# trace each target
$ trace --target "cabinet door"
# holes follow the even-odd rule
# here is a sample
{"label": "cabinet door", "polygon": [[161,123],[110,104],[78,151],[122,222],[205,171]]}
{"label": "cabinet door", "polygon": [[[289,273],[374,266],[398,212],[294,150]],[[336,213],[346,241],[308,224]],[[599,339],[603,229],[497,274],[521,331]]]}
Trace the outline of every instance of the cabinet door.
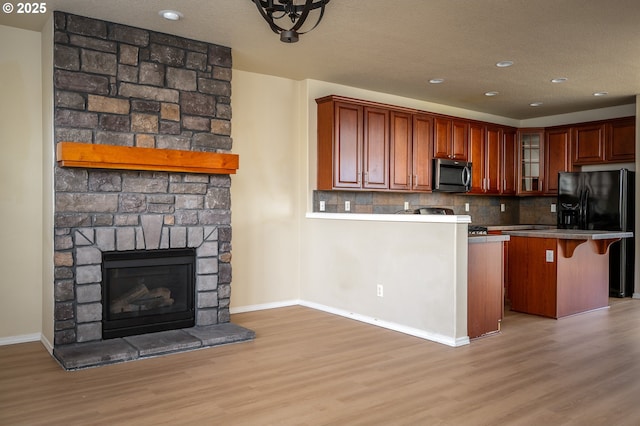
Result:
{"label": "cabinet door", "polygon": [[364,148],[363,152],[364,156],[363,160],[364,176],[363,188],[372,189],[389,189],[389,109],[366,107],[364,109]]}
{"label": "cabinet door", "polygon": [[543,130],[537,129],[529,129],[517,132],[519,136],[518,171],[518,195],[539,195],[542,191],[543,169],[542,167],[544,136]]}
{"label": "cabinet door", "polygon": [[359,188],[362,186],[361,177],[362,152],[363,148],[363,106],[336,102],[334,112],[335,112],[334,139],[334,187],[339,188]]}
{"label": "cabinet door", "polygon": [[502,194],[515,195],[517,186],[516,181],[516,146],[517,142],[516,137],[516,130],[504,130],[503,135],[502,158],[502,183],[501,192]]}
{"label": "cabinet door", "polygon": [[469,159],[472,164],[472,176],[470,193],[485,193],[485,177],[486,173],[485,166],[485,160],[486,156],[485,149],[485,126],[478,123],[471,123],[469,127]]}
{"label": "cabinet door", "polygon": [[485,172],[485,193],[496,194],[500,193],[501,183],[501,162],[502,140],[502,129],[495,127],[487,127],[485,147]]}
{"label": "cabinet door", "polygon": [[452,126],[452,121],[449,119],[437,117],[434,120],[434,158],[442,158],[446,159],[450,158],[451,154]]}
{"label": "cabinet door", "polygon": [[419,191],[431,191],[432,171],[432,160],[431,156],[432,148],[432,134],[433,120],[431,116],[419,114],[413,116],[413,159],[413,178],[412,176],[413,189]]}
{"label": "cabinet door", "polygon": [[451,153],[453,159],[464,161],[467,161],[469,157],[469,147],[468,136],[469,122],[458,120],[452,120],[452,130]]}
{"label": "cabinet door", "polygon": [[593,125],[581,126],[573,128],[572,135],[572,164],[576,165],[604,163],[605,159],[605,151],[604,147],[605,137],[605,124],[597,124]]}
{"label": "cabinet door", "polygon": [[619,120],[615,120],[607,125],[606,156],[606,160],[612,162],[631,162],[635,161],[635,117],[630,117]]}
{"label": "cabinet door", "polygon": [[544,193],[547,195],[556,195],[558,192],[558,173],[568,171],[570,168],[569,164],[570,136],[570,128],[549,130],[546,134],[544,152],[545,150],[545,182]]}
{"label": "cabinet door", "polygon": [[410,190],[412,186],[412,146],[413,142],[412,133],[412,118],[411,114],[393,111],[391,111],[390,116],[391,151],[390,152],[390,188],[398,190]]}

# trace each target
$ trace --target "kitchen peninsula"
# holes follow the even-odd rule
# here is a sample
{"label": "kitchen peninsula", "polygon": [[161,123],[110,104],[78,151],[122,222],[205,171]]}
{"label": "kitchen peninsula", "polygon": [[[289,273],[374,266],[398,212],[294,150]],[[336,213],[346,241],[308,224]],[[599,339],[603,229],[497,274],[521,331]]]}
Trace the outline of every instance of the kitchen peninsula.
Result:
{"label": "kitchen peninsula", "polygon": [[622,238],[629,238],[633,236],[632,232],[551,229],[547,230],[524,230],[502,231],[510,236],[508,268],[510,288],[509,295],[512,310],[520,312],[555,318],[560,318],[608,306],[609,286],[609,246]]}
{"label": "kitchen peninsula", "polygon": [[314,262],[302,262],[302,275],[313,282],[300,294],[301,304],[416,336],[454,347],[470,343],[467,328],[467,284],[468,224],[472,221],[469,215],[435,215],[307,213],[305,222],[314,222],[307,231],[308,245],[312,251],[307,257]]}

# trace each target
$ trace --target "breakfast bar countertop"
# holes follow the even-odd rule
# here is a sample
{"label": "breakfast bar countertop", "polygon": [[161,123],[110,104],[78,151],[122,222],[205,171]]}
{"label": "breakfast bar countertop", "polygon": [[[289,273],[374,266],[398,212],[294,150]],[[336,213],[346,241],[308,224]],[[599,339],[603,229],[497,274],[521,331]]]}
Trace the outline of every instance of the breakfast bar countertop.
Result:
{"label": "breakfast bar countertop", "polygon": [[570,240],[601,240],[625,238],[629,238],[633,237],[633,232],[623,231],[606,231],[588,230],[566,229],[529,229],[527,230],[509,230],[501,231],[505,234],[513,236],[544,238],[550,238]]}

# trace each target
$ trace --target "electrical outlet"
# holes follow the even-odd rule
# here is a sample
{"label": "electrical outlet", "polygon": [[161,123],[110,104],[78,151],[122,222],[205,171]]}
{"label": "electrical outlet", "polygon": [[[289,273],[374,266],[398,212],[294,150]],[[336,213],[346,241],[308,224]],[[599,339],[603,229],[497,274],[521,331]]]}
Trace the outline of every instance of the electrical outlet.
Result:
{"label": "electrical outlet", "polygon": [[404,208],[405,212],[407,210],[409,210],[409,203],[410,202],[406,201],[404,203]]}
{"label": "electrical outlet", "polygon": [[504,203],[500,204],[500,210],[501,212],[505,212],[506,211],[506,207]]}
{"label": "electrical outlet", "polygon": [[466,203],[465,202],[464,207],[465,212],[469,212],[470,207],[469,204],[470,203]]}
{"label": "electrical outlet", "polygon": [[326,210],[326,206],[325,201],[320,201],[319,204],[319,210],[322,212]]}
{"label": "electrical outlet", "polygon": [[350,201],[345,201],[345,211],[347,211],[347,212],[351,210],[351,206]]}
{"label": "electrical outlet", "polygon": [[554,261],[554,251],[552,250],[546,250],[546,262],[551,263],[555,262]]}
{"label": "electrical outlet", "polygon": [[552,213],[556,213],[556,204],[554,203],[552,203],[550,208],[551,212]]}
{"label": "electrical outlet", "polygon": [[379,284],[377,286],[377,296],[379,297],[383,297],[383,285]]}

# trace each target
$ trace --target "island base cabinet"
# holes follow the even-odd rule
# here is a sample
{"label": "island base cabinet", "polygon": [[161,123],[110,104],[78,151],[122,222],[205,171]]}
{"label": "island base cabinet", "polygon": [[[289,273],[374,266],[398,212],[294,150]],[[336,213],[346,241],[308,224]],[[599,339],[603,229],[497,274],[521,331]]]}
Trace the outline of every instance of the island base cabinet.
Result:
{"label": "island base cabinet", "polygon": [[468,295],[467,330],[469,338],[474,338],[493,333],[499,331],[503,313],[503,242],[492,242],[490,243],[475,243],[469,244],[468,255]]}
{"label": "island base cabinet", "polygon": [[511,236],[509,243],[509,263],[508,268],[509,294],[512,310],[520,312],[554,318],[559,318],[608,306],[608,252],[600,255],[591,240],[577,240],[573,253],[564,253],[566,245],[556,238],[535,238]]}

